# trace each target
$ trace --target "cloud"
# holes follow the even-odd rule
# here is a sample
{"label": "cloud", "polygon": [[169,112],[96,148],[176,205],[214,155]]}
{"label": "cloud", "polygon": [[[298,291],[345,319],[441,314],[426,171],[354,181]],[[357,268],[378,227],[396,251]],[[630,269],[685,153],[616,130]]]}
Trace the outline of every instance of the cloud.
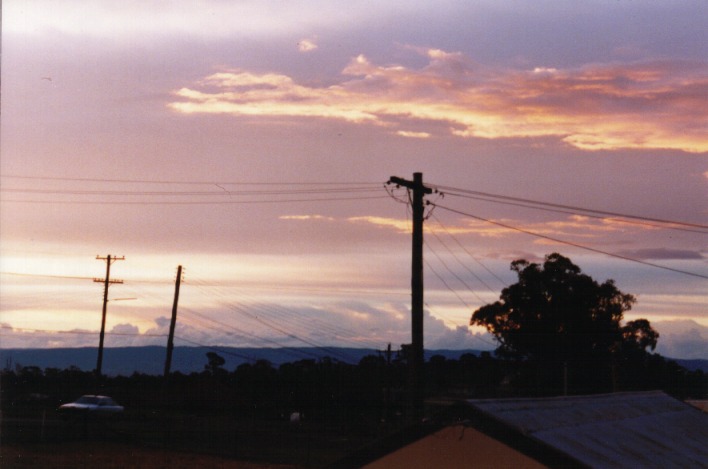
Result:
{"label": "cloud", "polygon": [[348,220],[355,223],[367,223],[381,227],[388,228],[394,228],[397,232],[404,233],[410,233],[412,230],[411,222],[407,220],[372,216],[361,216],[359,217],[350,217]]}
{"label": "cloud", "polygon": [[409,138],[428,138],[432,135],[428,132],[408,131],[402,130],[400,130],[396,132],[397,135]]}
{"label": "cloud", "polygon": [[589,150],[665,148],[694,152],[708,152],[706,129],[698,123],[708,119],[708,62],[668,61],[652,61],[629,63],[592,64],[577,68],[561,69],[541,67],[521,70],[482,66],[462,54],[431,49],[423,51],[429,62],[418,70],[398,65],[376,65],[363,55],[356,56],[341,72],[350,79],[325,87],[298,85],[290,76],[273,73],[259,74],[241,70],[227,70],[210,75],[194,85],[174,91],[175,100],[167,104],[171,110],[186,114],[223,114],[235,116],[285,116],[344,120],[351,123],[392,127],[400,135],[410,137],[428,137],[436,128],[411,132],[397,126],[446,122],[449,134],[464,138],[519,138],[554,137],[580,149]]}
{"label": "cloud", "polygon": [[610,227],[606,227],[586,217],[571,216],[565,219],[535,222],[531,222],[515,218],[488,218],[489,221],[473,219],[468,219],[456,225],[443,226],[439,224],[430,223],[424,226],[426,231],[435,235],[476,235],[484,238],[497,239],[504,238],[521,233],[517,229],[521,229],[545,236],[554,235],[570,235],[582,237],[593,237],[595,232],[611,232],[615,230]]}
{"label": "cloud", "polygon": [[494,340],[490,333],[480,332],[472,333],[468,327],[464,326],[458,326],[453,329],[447,328],[428,338],[426,345],[427,348],[436,349],[463,349],[492,350],[496,348],[498,344]]}
{"label": "cloud", "polygon": [[336,219],[328,216],[318,215],[286,215],[284,216],[280,216],[279,219],[286,220],[308,221],[311,220],[320,220],[333,221]]}
{"label": "cloud", "polygon": [[[177,345],[248,346],[262,347],[283,346],[306,346],[307,342],[325,347],[338,346],[354,346],[374,348],[383,348],[389,342],[395,346],[410,342],[410,323],[408,305],[393,303],[377,307],[356,300],[323,308],[293,308],[289,314],[298,318],[297,324],[305,323],[308,332],[304,334],[296,327],[288,337],[267,328],[247,333],[221,326],[206,328],[178,321],[175,335]],[[661,334],[656,351],[666,357],[691,359],[708,357],[708,328],[692,320],[652,321],[652,326]],[[96,347],[98,332],[79,329],[62,332],[15,328],[4,322],[0,327],[0,337],[5,348]],[[466,326],[449,327],[425,309],[424,314],[426,348],[447,349],[469,349],[490,350],[497,347],[491,335],[485,332],[474,332]],[[106,347],[164,345],[170,322],[166,316],[154,319],[156,326],[140,333],[137,326],[126,323],[115,326],[106,336]],[[207,316],[217,318],[224,312],[210,311]]]}
{"label": "cloud", "polygon": [[98,332],[81,329],[75,329],[58,333],[56,331],[18,328],[4,323],[0,328],[0,340],[3,348],[42,348],[65,347],[85,347],[96,346],[98,343]]}
{"label": "cloud", "polygon": [[[632,227],[636,230],[653,229],[642,225],[618,222],[611,219],[596,219],[572,214],[564,219],[535,222],[529,222],[516,219],[492,219],[491,223],[481,220],[468,220],[457,225],[443,226],[433,223],[424,225],[427,233],[446,235],[475,235],[487,238],[505,238],[520,233],[511,227],[522,229],[543,236],[551,236],[572,237],[584,239],[591,239],[600,238],[613,233],[627,233]],[[350,217],[350,222],[367,223],[381,227],[394,228],[397,232],[411,233],[411,224],[410,220],[370,216]],[[549,240],[541,240],[546,242],[556,243]]]}
{"label": "cloud", "polygon": [[705,359],[708,355],[708,327],[699,324],[692,320],[677,320],[673,321],[660,321],[652,323],[652,327],[656,329],[660,335],[657,347],[656,352],[666,357],[674,358],[695,359]]}
{"label": "cloud", "polygon": [[112,328],[110,332],[116,334],[135,335],[139,335],[139,329],[137,326],[130,324],[118,324]]}
{"label": "cloud", "polygon": [[315,40],[307,39],[302,39],[302,40],[298,42],[298,50],[301,52],[305,53],[310,52],[318,48],[318,45],[313,41]]}

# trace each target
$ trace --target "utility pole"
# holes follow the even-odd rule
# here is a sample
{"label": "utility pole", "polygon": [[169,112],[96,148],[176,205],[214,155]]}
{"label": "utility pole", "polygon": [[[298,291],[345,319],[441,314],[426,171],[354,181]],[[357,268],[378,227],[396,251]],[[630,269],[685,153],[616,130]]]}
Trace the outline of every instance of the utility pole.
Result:
{"label": "utility pole", "polygon": [[412,319],[412,347],[409,367],[410,373],[410,386],[412,415],[416,422],[420,422],[423,416],[423,390],[424,384],[423,377],[424,351],[423,340],[423,313],[424,299],[423,276],[423,244],[424,194],[432,194],[432,189],[424,186],[422,173],[414,173],[412,182],[395,176],[390,178],[389,182],[409,189],[412,193],[413,226],[412,241],[411,311]]}
{"label": "utility pole", "polygon": [[181,281],[182,273],[182,266],[178,265],[173,303],[171,320],[169,333],[167,347],[167,352],[164,370],[164,376],[167,380],[170,372],[172,359],[174,332],[176,323],[177,311]]}
{"label": "utility pole", "polygon": [[125,257],[112,257],[110,254],[105,257],[96,256],[97,260],[106,260],[106,274],[104,279],[94,278],[93,282],[104,283],[104,293],[102,313],[102,318],[99,342],[98,356],[96,370],[96,376],[100,379],[102,372],[103,351],[104,343],[106,317],[108,298],[108,289],[110,284],[122,284],[123,280],[110,280],[110,268],[112,263],[118,260],[125,260]]}

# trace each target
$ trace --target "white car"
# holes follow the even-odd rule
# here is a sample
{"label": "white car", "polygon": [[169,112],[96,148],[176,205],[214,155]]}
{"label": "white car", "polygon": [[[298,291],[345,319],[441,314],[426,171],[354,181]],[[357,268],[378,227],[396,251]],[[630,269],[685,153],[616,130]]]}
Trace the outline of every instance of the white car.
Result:
{"label": "white car", "polygon": [[111,398],[107,396],[97,395],[84,395],[73,402],[61,405],[57,410],[61,413],[70,415],[73,414],[85,414],[105,416],[119,414],[124,411],[124,407],[118,404]]}

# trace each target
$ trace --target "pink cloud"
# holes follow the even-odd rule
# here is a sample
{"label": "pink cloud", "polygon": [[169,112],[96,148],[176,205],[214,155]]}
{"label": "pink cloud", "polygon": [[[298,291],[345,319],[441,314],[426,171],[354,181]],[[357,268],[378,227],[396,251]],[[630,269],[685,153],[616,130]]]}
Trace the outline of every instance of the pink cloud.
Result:
{"label": "pink cloud", "polygon": [[417,130],[414,134],[404,128],[394,128],[402,136],[427,137],[438,131],[435,126],[420,129],[422,125],[443,122],[448,124],[448,132],[454,136],[485,138],[556,137],[575,147],[588,150],[627,148],[669,148],[692,152],[708,152],[708,138],[705,127],[699,124],[708,120],[708,62],[662,61],[608,64],[593,64],[573,69],[535,67],[529,70],[515,70],[480,66],[461,54],[427,49],[428,64],[420,69],[372,64],[363,54],[355,58],[343,69],[343,74],[352,78],[335,85],[320,88],[301,85],[288,76],[277,74],[255,74],[240,70],[225,71],[208,76],[193,88],[185,87],[175,92],[176,100],[168,104],[170,108],[179,113],[214,113],[238,116],[289,116],[345,120],[354,123],[399,127],[415,123]]}

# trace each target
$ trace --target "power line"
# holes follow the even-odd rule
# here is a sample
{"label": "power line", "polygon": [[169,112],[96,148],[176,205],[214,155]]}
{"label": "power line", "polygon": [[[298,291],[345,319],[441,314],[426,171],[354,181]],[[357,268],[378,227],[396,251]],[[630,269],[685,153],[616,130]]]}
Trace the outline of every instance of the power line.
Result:
{"label": "power line", "polygon": [[[431,184],[431,186],[447,195],[453,195],[472,198],[468,195],[497,199],[493,201],[492,200],[480,199],[492,202],[504,201],[537,205],[559,209],[569,210],[575,214],[583,214],[588,213],[616,217],[659,223],[666,225],[672,225],[703,230],[708,230],[708,225],[649,217],[609,211],[579,207],[575,206],[539,201],[525,198],[514,197],[477,191],[463,189],[447,186]],[[466,195],[455,194],[456,191]],[[536,208],[534,207],[524,206],[528,208]],[[702,233],[705,231],[698,231]]]}
{"label": "power line", "polygon": [[11,174],[2,174],[0,178],[35,180],[46,180],[76,182],[126,183],[134,184],[138,183],[145,184],[172,184],[195,185],[262,185],[266,186],[291,185],[299,186],[306,185],[375,185],[380,187],[381,183],[377,181],[359,182],[351,182],[333,181],[329,182],[317,181],[306,182],[280,181],[281,182],[267,181],[252,182],[244,181],[224,181],[220,180],[210,181],[178,180],[161,180],[139,179],[118,179],[96,178],[78,178],[47,176],[35,176]]}
{"label": "power line", "polygon": [[708,279],[708,275],[706,275],[674,268],[618,254],[612,253],[598,249],[552,237],[491,220],[468,213],[447,207],[435,204],[436,207],[445,210],[492,224],[511,230],[518,231],[529,235],[567,245],[616,258],[652,267],[700,278]]}
{"label": "power line", "polygon": [[[38,329],[15,327],[7,325],[0,325],[0,329],[10,330],[14,332],[25,332],[41,334],[58,334],[81,335],[89,335],[94,336],[99,334],[99,331],[76,330],[54,330]],[[105,332],[105,335],[112,336],[148,337],[167,337],[167,334],[141,333],[117,332]]]}
{"label": "power line", "polygon": [[357,197],[339,197],[317,198],[282,199],[260,200],[238,200],[216,201],[92,201],[70,200],[63,201],[53,200],[8,199],[2,199],[2,203],[50,204],[65,205],[69,204],[74,205],[186,205],[230,205],[253,204],[283,203],[320,202],[353,201],[380,199],[388,198],[388,196],[371,196],[363,197],[359,196]]}
{"label": "power line", "polygon": [[[435,250],[431,247],[427,241],[424,241],[425,246],[427,247],[429,251],[433,253],[438,260],[445,268],[448,272],[452,275],[471,293],[482,303],[486,302],[457,274],[449,266]],[[448,289],[452,290],[448,285],[432,268],[426,261],[426,265],[431,268],[435,274],[445,285]],[[463,300],[453,291],[461,300],[465,306],[469,308],[470,306]]]}
{"label": "power line", "polygon": [[266,190],[238,190],[204,191],[143,191],[89,190],[65,189],[38,189],[16,188],[1,188],[0,192],[57,195],[92,195],[115,196],[187,196],[191,197],[198,196],[219,196],[217,197],[234,196],[271,195],[310,194],[351,193],[379,191],[380,187],[350,187],[346,188],[308,189]]}
{"label": "power line", "polygon": [[[332,288],[313,288],[278,285],[265,285],[249,284],[248,289],[266,289],[270,291],[277,290],[304,293],[322,293],[330,295],[358,295],[379,296],[383,295],[390,296],[409,296],[408,292],[385,290],[379,291],[375,290]],[[95,277],[89,277],[60,275],[40,274],[0,271],[0,275],[40,278],[59,279],[92,280]],[[175,282],[168,280],[130,279],[130,285],[141,284],[171,285]],[[202,281],[200,285],[206,287],[211,287],[230,286],[227,284],[217,282],[213,283]]]}
{"label": "power line", "polygon": [[[459,247],[484,269],[497,280],[505,287],[509,285],[497,275],[468,250],[449,230],[433,213],[432,217],[445,231],[456,243]],[[491,291],[495,291],[493,290],[487,286]]]}
{"label": "power line", "polygon": [[[348,342],[360,346],[362,345],[361,341],[351,336],[357,335],[355,332],[340,326],[334,326],[330,323],[319,319],[310,315],[301,314],[303,310],[286,308],[276,303],[272,303],[264,304],[258,301],[251,295],[240,294],[238,298],[245,298],[246,302],[233,300],[235,291],[231,290],[227,293],[210,291],[210,295],[217,295],[224,298],[224,302],[230,306],[234,311],[245,311],[254,312],[267,315],[274,318],[280,324],[285,325],[294,331],[299,328],[305,334],[309,334],[311,329],[302,329],[302,324],[305,323],[311,328],[315,328],[320,332],[326,332],[331,333],[339,342]],[[197,281],[198,286],[208,286],[206,282]],[[307,309],[319,313],[320,311],[313,308]],[[376,347],[370,343],[365,345]]]}
{"label": "power line", "polygon": [[[427,260],[423,260],[425,264],[430,270],[449,291],[454,294],[461,303],[469,310],[473,310],[473,308],[450,286],[447,282],[430,264]],[[480,299],[483,303],[485,302]]]}
{"label": "power line", "polygon": [[[455,260],[492,293],[497,293],[486,282],[473,271],[466,266],[447,245],[438,235],[433,229],[431,233],[438,241],[439,243],[443,245],[448,252],[455,258]],[[466,283],[460,280],[467,288],[468,290],[473,291]],[[448,269],[450,270],[452,274],[452,270]],[[482,301],[480,297],[481,302]]]}
{"label": "power line", "polygon": [[[294,326],[292,320],[284,320],[282,315],[276,319],[280,322],[289,326],[292,330],[288,331],[276,325],[255,313],[268,313],[275,312],[272,307],[263,306],[257,303],[246,306],[229,299],[225,301],[227,307],[235,312],[245,316],[267,328],[272,329],[282,334],[286,337],[296,340],[315,348],[324,350],[333,355],[339,355],[349,361],[352,357],[347,357],[342,354],[323,345],[315,342],[310,339],[305,339],[294,333]],[[222,326],[237,330],[240,332],[264,341],[270,342],[284,348],[291,348],[277,342],[275,340],[259,337],[241,330],[234,327],[209,318],[210,321],[221,324]],[[286,314],[290,313],[289,316],[293,315],[287,310]],[[222,294],[221,296],[227,296]]]}
{"label": "power line", "polygon": [[213,351],[228,355],[234,356],[245,359],[252,362],[258,361],[253,357],[237,353],[230,350],[225,350],[221,348],[216,347],[199,343],[179,336],[175,336],[175,339],[177,339],[190,344],[199,346],[200,347],[209,349]]}
{"label": "power line", "polygon": [[[1,187],[0,192],[12,194],[28,194],[31,198],[2,198],[3,203],[37,204],[84,205],[220,205],[319,202],[354,201],[385,198],[385,195],[374,195],[381,192],[381,184],[377,182],[351,182],[342,184],[338,182],[240,182],[218,181],[183,181],[77,178],[42,177],[11,175],[2,178],[12,178],[24,180],[48,180],[53,181],[113,184],[155,184],[202,186],[216,186],[211,190],[147,190],[140,188],[97,189],[68,187]],[[49,199],[30,196],[54,196]]]}
{"label": "power line", "polygon": [[[49,335],[63,334],[72,335],[88,335],[95,336],[98,332],[79,330],[50,330],[40,329],[20,328],[4,325],[0,325],[0,329],[10,330],[14,332],[22,332]],[[233,356],[253,362],[257,361],[256,357],[241,354],[232,350],[226,350],[223,348],[204,344],[181,336],[175,335],[175,339],[179,340],[186,343],[204,348],[227,355]],[[111,336],[146,337],[157,337],[162,338],[167,337],[167,334],[137,333],[130,333],[106,332],[105,334]],[[319,355],[307,353],[305,350],[300,351],[303,355],[307,355],[319,358]],[[290,348],[294,350],[299,350],[291,347],[282,347],[286,349]]]}
{"label": "power line", "polygon": [[64,279],[87,280],[92,280],[95,278],[93,277],[70,276],[62,275],[34,274],[26,273],[11,272],[1,271],[0,275],[21,276],[24,277],[47,278]]}
{"label": "power line", "polygon": [[[449,194],[449,195],[461,197],[474,200],[520,207],[549,212],[573,215],[602,220],[608,219],[608,216],[595,215],[591,213],[587,213],[579,211],[564,210],[526,204],[485,198],[467,195]],[[617,217],[610,218],[611,219],[621,220],[622,223],[665,229],[704,234],[708,234],[708,232],[697,229],[678,226],[674,224],[664,225],[644,221],[640,221],[627,218],[621,219]]]}
{"label": "power line", "polygon": [[305,339],[286,330],[244,309],[239,309],[238,312],[249,317],[259,323],[267,327],[284,334],[284,336],[289,337],[303,343],[315,348],[324,350],[335,355],[339,355],[349,361],[351,357],[347,357],[327,347],[307,339]]}
{"label": "power line", "polygon": [[[277,341],[277,340],[265,337],[261,337],[242,330],[236,327],[213,319],[195,312],[196,311],[189,311],[189,314],[195,315],[209,321],[219,324],[222,328],[218,328],[210,326],[204,326],[210,329],[224,333],[224,332],[224,328],[233,330],[239,333],[241,338],[247,339],[243,336],[249,336],[256,341],[250,343],[255,343],[262,342],[274,345],[293,356],[319,358],[319,356],[311,352],[286,345]],[[234,334],[227,332],[225,332],[228,336],[233,336]]]}

